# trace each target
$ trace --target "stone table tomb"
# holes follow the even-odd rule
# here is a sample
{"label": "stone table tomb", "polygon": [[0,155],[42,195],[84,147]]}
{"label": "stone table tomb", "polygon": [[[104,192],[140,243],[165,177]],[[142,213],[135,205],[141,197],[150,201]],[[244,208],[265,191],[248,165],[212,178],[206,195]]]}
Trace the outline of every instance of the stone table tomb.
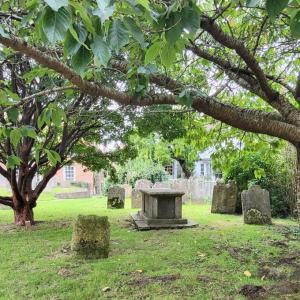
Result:
{"label": "stone table tomb", "polygon": [[177,228],[192,227],[198,225],[197,223],[188,220],[182,217],[182,197],[184,194],[184,192],[176,190],[165,188],[153,188],[151,189],[142,189],[142,210],[137,213],[132,215],[133,220],[136,226],[140,230],[144,230],[166,228]]}

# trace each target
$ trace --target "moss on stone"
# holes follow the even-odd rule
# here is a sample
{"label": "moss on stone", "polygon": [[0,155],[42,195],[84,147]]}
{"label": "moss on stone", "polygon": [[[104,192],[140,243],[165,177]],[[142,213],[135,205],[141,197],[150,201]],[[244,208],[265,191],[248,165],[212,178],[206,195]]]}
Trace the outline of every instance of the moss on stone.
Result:
{"label": "moss on stone", "polygon": [[112,197],[114,198],[108,198],[107,207],[110,208],[120,209],[124,208],[125,202],[124,204],[124,200],[117,197]]}
{"label": "moss on stone", "polygon": [[244,218],[246,224],[255,224],[260,225],[267,224],[271,224],[271,219],[267,216],[261,213],[259,210],[255,209],[249,209],[246,213],[245,218],[245,220]]}
{"label": "moss on stone", "polygon": [[86,215],[88,216],[79,215],[75,221],[73,227],[72,246],[72,250],[74,250],[78,256],[89,259],[107,258],[109,254],[110,229],[110,225],[108,221],[108,217],[106,216]]}

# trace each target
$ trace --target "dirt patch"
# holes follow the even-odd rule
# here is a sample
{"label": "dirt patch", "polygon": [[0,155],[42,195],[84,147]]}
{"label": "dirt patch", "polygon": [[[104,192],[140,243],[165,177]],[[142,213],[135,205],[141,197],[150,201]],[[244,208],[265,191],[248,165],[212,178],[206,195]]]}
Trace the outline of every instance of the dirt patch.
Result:
{"label": "dirt patch", "polygon": [[278,261],[279,264],[284,264],[288,265],[297,266],[300,264],[300,258],[299,253],[295,253],[291,252],[285,255],[280,257]]}
{"label": "dirt patch", "polygon": [[62,276],[63,277],[68,277],[73,275],[73,272],[70,270],[66,268],[60,268],[59,272],[58,270],[58,275]]}
{"label": "dirt patch", "polygon": [[198,275],[196,279],[197,279],[197,281],[205,283],[209,283],[213,281],[214,279],[208,276],[202,275]]}
{"label": "dirt patch", "polygon": [[289,242],[285,240],[281,240],[273,241],[273,240],[268,243],[271,245],[277,247],[287,248],[289,247],[288,243]]}
{"label": "dirt patch", "polygon": [[240,294],[244,296],[248,299],[261,299],[265,297],[266,290],[263,286],[255,285],[245,285],[240,289],[239,294]]}
{"label": "dirt patch", "polygon": [[300,282],[281,281],[281,282],[278,283],[273,285],[268,289],[270,293],[275,294],[285,295],[294,294],[298,294],[296,293],[300,292]]}
{"label": "dirt patch", "polygon": [[285,278],[287,278],[286,274],[285,274],[281,271],[275,268],[270,267],[266,266],[263,266],[259,271],[259,275],[261,278],[275,280],[281,280]]}
{"label": "dirt patch", "polygon": [[147,277],[142,277],[134,279],[128,282],[129,285],[144,285],[156,283],[166,283],[174,281],[179,279],[180,277],[179,273],[174,275],[166,275]]}

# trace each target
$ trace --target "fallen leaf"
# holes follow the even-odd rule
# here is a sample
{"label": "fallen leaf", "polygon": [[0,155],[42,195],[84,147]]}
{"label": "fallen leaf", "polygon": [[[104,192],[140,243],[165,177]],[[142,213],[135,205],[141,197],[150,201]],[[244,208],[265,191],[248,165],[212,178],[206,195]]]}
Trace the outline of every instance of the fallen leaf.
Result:
{"label": "fallen leaf", "polygon": [[101,290],[104,292],[107,292],[111,290],[111,288],[109,287],[105,287]]}
{"label": "fallen leaf", "polygon": [[251,277],[252,274],[251,274],[247,269],[244,273],[245,276],[250,277]]}
{"label": "fallen leaf", "polygon": [[137,273],[143,273],[143,270],[141,269],[136,270]]}
{"label": "fallen leaf", "polygon": [[206,254],[199,252],[197,252],[197,256],[201,257],[205,257],[206,255]]}

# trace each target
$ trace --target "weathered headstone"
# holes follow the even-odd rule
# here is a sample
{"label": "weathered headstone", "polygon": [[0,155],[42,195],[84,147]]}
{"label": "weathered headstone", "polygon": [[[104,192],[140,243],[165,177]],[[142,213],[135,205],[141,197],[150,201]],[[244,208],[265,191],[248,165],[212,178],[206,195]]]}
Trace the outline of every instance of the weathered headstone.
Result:
{"label": "weathered headstone", "polygon": [[214,213],[224,213],[231,214],[235,213],[236,208],[237,196],[237,187],[235,182],[233,181],[229,181],[226,185],[225,182],[219,180],[215,186],[214,187],[213,192],[212,203],[211,212]]}
{"label": "weathered headstone", "polygon": [[125,189],[119,186],[113,186],[108,189],[107,202],[107,208],[124,208],[125,200]]}
{"label": "weathered headstone", "polygon": [[135,184],[135,188],[132,190],[131,199],[131,208],[141,208],[142,206],[142,194],[140,191],[140,189],[147,189],[152,187],[152,182],[146,179],[140,179],[142,180],[137,180]]}
{"label": "weathered headstone", "polygon": [[194,204],[203,204],[205,200],[204,197],[204,187],[205,189],[204,183],[202,178],[196,177],[195,178],[191,178],[189,182],[189,185],[191,197],[191,203]]}
{"label": "weathered headstone", "polygon": [[88,216],[79,215],[74,223],[73,229],[72,242],[71,250],[75,251],[78,256],[89,259],[107,258],[109,254],[110,229],[110,225],[106,216],[86,215]]}
{"label": "weathered headstone", "polygon": [[152,187],[153,185],[151,181],[146,179],[139,179],[141,180],[137,180],[135,183],[135,189],[147,189]]}
{"label": "weathered headstone", "polygon": [[125,191],[125,198],[127,198],[131,197],[132,191],[132,186],[129,184],[125,184],[121,185],[122,189],[123,187]]}
{"label": "weathered headstone", "polygon": [[187,179],[183,179],[183,178],[181,179],[176,179],[171,182],[171,188],[176,190],[183,191],[185,193],[182,197],[182,200],[183,204],[188,203],[190,199],[189,183]]}
{"label": "weathered headstone", "polygon": [[155,182],[153,186],[153,188],[170,188],[171,184],[169,182],[163,181],[165,182]]}
{"label": "weathered headstone", "polygon": [[257,185],[255,185],[246,190],[241,193],[242,206],[244,219],[245,224],[272,224],[271,217],[271,212],[269,192]]}

